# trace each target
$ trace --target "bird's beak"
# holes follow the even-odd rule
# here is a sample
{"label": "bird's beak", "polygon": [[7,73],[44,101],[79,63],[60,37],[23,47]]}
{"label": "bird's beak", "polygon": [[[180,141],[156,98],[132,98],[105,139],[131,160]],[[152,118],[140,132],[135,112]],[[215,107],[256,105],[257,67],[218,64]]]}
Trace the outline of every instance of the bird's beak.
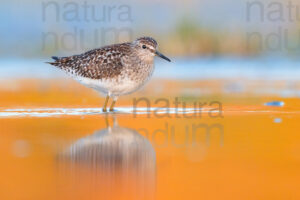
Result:
{"label": "bird's beak", "polygon": [[171,62],[171,60],[159,52],[157,51],[156,50],[155,54],[163,59],[167,60],[167,61]]}

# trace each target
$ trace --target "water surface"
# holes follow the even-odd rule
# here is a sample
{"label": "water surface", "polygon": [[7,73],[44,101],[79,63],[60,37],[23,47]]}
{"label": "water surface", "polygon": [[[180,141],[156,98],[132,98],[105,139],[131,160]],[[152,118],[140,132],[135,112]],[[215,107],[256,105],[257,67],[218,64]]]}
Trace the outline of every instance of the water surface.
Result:
{"label": "water surface", "polygon": [[[104,101],[97,93],[84,87],[54,70],[52,74],[46,66],[41,71],[36,70],[40,65],[23,65],[18,76],[18,68],[0,67],[0,88],[1,103],[0,109],[0,199],[10,200],[23,199],[183,199],[300,199],[298,184],[300,177],[300,137],[299,133],[300,107],[299,98],[300,84],[296,77],[298,72],[290,70],[297,66],[289,65],[286,69],[275,66],[272,75],[260,80],[257,75],[264,76],[268,70],[255,64],[253,68],[241,67],[239,72],[230,73],[238,65],[228,65],[232,62],[214,65],[204,61],[197,64],[192,62],[184,69],[181,64],[173,66],[182,74],[167,73],[170,66],[158,69],[156,75],[143,90],[132,95],[121,97],[117,104],[116,112],[108,114],[102,112],[101,107]],[[135,109],[133,101],[137,98],[146,98],[145,102],[139,103]],[[239,73],[248,78],[234,79]],[[194,74],[189,81],[185,78],[190,73]],[[176,107],[175,100],[180,100],[180,105]],[[16,74],[8,73],[12,69]],[[280,77],[281,72],[286,75]],[[178,79],[171,78],[178,75]],[[281,106],[276,106],[279,101]],[[30,71],[28,66],[33,67]]]}

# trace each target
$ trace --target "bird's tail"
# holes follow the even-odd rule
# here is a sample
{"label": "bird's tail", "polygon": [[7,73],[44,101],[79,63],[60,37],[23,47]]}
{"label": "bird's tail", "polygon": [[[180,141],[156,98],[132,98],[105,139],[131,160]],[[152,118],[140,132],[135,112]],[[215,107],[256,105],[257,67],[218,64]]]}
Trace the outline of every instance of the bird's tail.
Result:
{"label": "bird's tail", "polygon": [[52,65],[57,66],[57,65],[59,62],[59,57],[55,56],[50,57],[55,61],[53,62],[45,62]]}
{"label": "bird's tail", "polygon": [[52,56],[51,58],[56,61],[58,61],[60,59],[56,56]]}
{"label": "bird's tail", "polygon": [[61,57],[54,56],[50,57],[55,61],[51,62],[45,62],[47,63],[57,67],[62,68],[66,65],[69,60],[70,60],[69,57]]}

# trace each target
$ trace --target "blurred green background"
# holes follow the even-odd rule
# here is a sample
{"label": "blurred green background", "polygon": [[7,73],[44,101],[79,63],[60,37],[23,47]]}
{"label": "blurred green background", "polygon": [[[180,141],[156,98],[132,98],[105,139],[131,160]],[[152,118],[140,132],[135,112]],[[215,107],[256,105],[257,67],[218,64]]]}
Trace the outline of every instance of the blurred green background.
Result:
{"label": "blurred green background", "polygon": [[55,1],[14,0],[1,2],[0,13],[0,27],[1,31],[0,44],[0,51],[1,57],[19,57],[40,58],[58,54],[68,55],[74,53],[78,53],[112,43],[128,41],[144,35],[151,36],[157,39],[161,49],[172,57],[248,57],[267,56],[298,57],[300,46],[300,34],[299,30],[300,12],[300,4],[296,1],[272,1],[262,0],[256,1],[218,0],[189,0],[183,1],[175,0],[120,1],[116,0],[112,1],[93,0],[87,1]]}

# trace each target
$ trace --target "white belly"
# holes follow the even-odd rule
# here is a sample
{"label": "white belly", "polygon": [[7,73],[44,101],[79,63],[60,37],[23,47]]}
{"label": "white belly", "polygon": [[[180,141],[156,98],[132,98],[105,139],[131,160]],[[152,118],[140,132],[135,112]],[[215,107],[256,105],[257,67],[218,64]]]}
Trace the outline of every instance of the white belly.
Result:
{"label": "white belly", "polygon": [[134,92],[140,88],[145,84],[143,83],[138,83],[129,79],[126,78],[121,80],[117,80],[105,79],[102,80],[92,79],[84,77],[73,77],[79,82],[87,87],[92,88],[98,91],[104,95],[116,96],[116,97]]}

